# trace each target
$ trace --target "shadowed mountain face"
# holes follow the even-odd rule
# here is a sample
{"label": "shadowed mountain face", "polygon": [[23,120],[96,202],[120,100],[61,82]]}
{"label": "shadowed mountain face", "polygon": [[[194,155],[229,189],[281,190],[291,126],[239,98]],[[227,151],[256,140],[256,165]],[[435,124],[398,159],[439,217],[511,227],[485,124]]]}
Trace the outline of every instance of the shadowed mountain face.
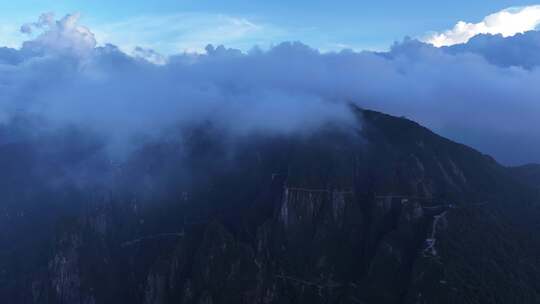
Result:
{"label": "shadowed mountain face", "polygon": [[518,179],[524,183],[529,185],[535,188],[540,189],[540,164],[529,164],[526,165],[510,168],[514,175]]}
{"label": "shadowed mountain face", "polygon": [[[75,133],[57,140],[71,143],[65,152],[42,153],[37,142],[3,144],[0,148],[3,202],[0,206],[0,298],[10,303],[198,303],[538,303],[540,299],[540,252],[538,191],[529,184],[529,174],[501,166],[488,156],[439,136],[411,121],[375,112],[353,109],[360,119],[357,127],[328,126],[310,134],[283,136],[254,135],[232,139],[208,125],[184,132],[182,139],[146,145],[122,165],[112,164],[98,157],[85,157],[97,148]],[[74,182],[84,180],[84,187]]]}

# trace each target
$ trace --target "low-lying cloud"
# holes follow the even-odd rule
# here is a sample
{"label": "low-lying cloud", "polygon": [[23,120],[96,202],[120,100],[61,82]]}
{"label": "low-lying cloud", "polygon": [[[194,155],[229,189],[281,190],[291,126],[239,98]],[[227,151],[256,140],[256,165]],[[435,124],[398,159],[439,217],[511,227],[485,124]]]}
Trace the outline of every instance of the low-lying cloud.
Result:
{"label": "low-lying cloud", "polygon": [[[26,42],[20,50],[0,48],[0,121],[8,125],[19,116],[39,117],[38,132],[48,132],[64,126],[77,126],[103,136],[109,141],[109,148],[119,153],[137,139],[159,137],[168,129],[209,121],[230,133],[244,135],[256,132],[284,133],[309,131],[330,122],[350,122],[354,119],[350,113],[348,103],[414,119],[446,136],[473,146],[507,164],[540,162],[540,103],[539,36],[537,32],[529,32],[509,38],[487,35],[476,36],[467,44],[444,48],[414,40],[407,40],[395,44],[388,53],[346,51],[335,53],[322,53],[299,42],[286,42],[267,50],[253,49],[247,53],[223,47],[208,46],[204,54],[180,54],[166,58],[150,50],[141,48],[131,57],[112,45],[97,48],[91,30],[78,24],[77,15],[71,15],[59,20],[26,25],[22,31],[42,31],[36,38]],[[160,64],[154,64],[152,58],[159,58]]]}

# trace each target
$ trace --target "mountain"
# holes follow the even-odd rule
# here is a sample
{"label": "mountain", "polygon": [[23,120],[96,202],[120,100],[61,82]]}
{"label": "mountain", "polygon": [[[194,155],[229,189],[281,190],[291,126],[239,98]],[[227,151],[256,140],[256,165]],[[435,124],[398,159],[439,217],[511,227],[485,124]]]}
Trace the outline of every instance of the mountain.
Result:
{"label": "mountain", "polygon": [[540,189],[540,164],[528,164],[523,166],[513,167],[509,168],[516,178],[522,182],[531,186],[531,187]]}
{"label": "mountain", "polygon": [[[184,131],[182,139],[147,144],[122,165],[111,165],[99,159],[80,161],[71,157],[68,165],[58,167],[59,154],[34,156],[36,150],[17,144],[0,145],[0,160],[5,162],[1,190],[5,197],[0,224],[0,298],[12,303],[136,303],[153,304],[176,303],[384,303],[540,303],[540,297],[540,211],[538,190],[531,186],[529,175],[518,169],[501,166],[489,156],[439,136],[412,121],[372,111],[352,108],[359,121],[356,126],[329,125],[319,130],[301,134],[257,134],[234,139],[208,124]],[[43,176],[72,176],[67,173],[82,166],[107,172],[108,181],[83,188],[66,183],[39,186]],[[94,149],[74,135],[77,149],[69,148],[66,155],[83,154]]]}

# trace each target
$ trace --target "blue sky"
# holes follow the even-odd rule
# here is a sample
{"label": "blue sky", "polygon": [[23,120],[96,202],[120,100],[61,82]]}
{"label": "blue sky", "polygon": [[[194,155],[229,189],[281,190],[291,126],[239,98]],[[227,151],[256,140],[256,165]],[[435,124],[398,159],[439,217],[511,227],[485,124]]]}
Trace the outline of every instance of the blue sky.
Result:
{"label": "blue sky", "polygon": [[173,53],[188,50],[200,50],[203,44],[209,43],[220,44],[248,50],[254,43],[265,47],[286,40],[299,40],[322,50],[332,50],[345,48],[381,50],[387,48],[393,41],[402,40],[404,36],[421,37],[432,31],[440,31],[451,28],[458,21],[478,22],[485,16],[509,7],[535,4],[529,1],[484,0],[480,1],[391,1],[387,0],[367,1],[338,0],[334,1],[255,1],[235,0],[229,1],[195,0],[173,0],[151,1],[123,0],[110,1],[102,0],[83,1],[41,0],[22,0],[16,2],[1,1],[2,20],[0,24],[0,44],[14,46],[26,39],[16,31],[22,23],[34,21],[42,12],[55,12],[58,18],[67,13],[78,12],[82,13],[82,23],[89,26],[101,42],[107,41],[119,44],[127,49],[139,44],[166,53]]}

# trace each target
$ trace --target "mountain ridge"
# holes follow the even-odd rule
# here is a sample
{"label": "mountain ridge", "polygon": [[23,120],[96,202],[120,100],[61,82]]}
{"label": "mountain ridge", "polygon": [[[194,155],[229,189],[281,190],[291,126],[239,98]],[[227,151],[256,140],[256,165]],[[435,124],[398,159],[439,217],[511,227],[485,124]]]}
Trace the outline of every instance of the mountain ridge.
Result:
{"label": "mountain ridge", "polygon": [[184,142],[158,144],[144,148],[117,173],[116,186],[128,190],[72,198],[85,208],[57,219],[54,236],[34,248],[50,248],[47,260],[27,266],[23,276],[10,279],[8,274],[16,272],[12,258],[2,258],[7,274],[1,280],[14,283],[0,286],[0,296],[21,303],[245,303],[461,303],[533,303],[539,299],[540,287],[536,278],[540,264],[540,239],[534,235],[540,213],[537,191],[490,157],[464,145],[454,143],[411,121],[372,111],[353,108],[361,124],[353,130],[330,126],[304,136],[249,137],[237,142],[233,150],[222,145],[223,134],[207,127],[198,130]]}

